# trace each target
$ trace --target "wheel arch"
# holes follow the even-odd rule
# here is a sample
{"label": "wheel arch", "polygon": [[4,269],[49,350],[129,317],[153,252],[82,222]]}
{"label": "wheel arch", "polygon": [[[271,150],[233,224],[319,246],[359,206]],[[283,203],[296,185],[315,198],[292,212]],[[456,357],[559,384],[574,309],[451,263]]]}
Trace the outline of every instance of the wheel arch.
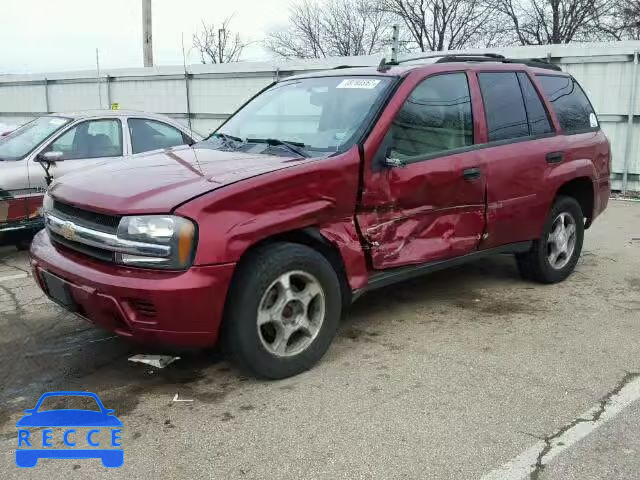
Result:
{"label": "wheel arch", "polygon": [[[249,246],[242,254],[238,262],[238,266],[249,256],[255,251],[267,245],[280,242],[286,242],[298,244],[306,246],[320,253],[330,264],[333,268],[339,280],[343,306],[350,305],[352,298],[352,291],[349,285],[348,278],[344,262],[341,254],[337,246],[329,240],[321,233],[320,229],[314,226],[311,226],[280,233],[269,236],[258,241]],[[235,276],[235,272],[232,279],[233,283]]]}
{"label": "wheel arch", "polygon": [[574,198],[579,204],[583,213],[584,218],[586,219],[585,228],[589,228],[593,219],[594,206],[595,202],[595,193],[592,179],[586,176],[580,176],[565,182],[557,189],[554,199],[556,199],[560,196],[566,196]]}

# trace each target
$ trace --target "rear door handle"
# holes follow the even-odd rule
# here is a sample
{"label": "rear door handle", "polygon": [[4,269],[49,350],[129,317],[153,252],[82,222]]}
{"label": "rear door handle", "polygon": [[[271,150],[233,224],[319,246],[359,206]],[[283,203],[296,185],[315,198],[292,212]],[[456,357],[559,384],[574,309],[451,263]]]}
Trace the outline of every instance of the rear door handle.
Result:
{"label": "rear door handle", "polygon": [[546,155],[546,159],[547,163],[553,164],[562,162],[564,159],[564,152],[558,151],[560,152],[551,152]]}
{"label": "rear door handle", "polygon": [[476,167],[472,167],[464,170],[462,175],[464,179],[468,181],[472,181],[477,179],[481,177],[481,172],[480,168]]}

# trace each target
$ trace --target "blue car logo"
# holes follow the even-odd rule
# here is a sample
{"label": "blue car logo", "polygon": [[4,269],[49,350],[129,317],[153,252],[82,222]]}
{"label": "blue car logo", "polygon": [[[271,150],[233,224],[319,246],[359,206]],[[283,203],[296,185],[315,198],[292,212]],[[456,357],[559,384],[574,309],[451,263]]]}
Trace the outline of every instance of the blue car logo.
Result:
{"label": "blue car logo", "polygon": [[[40,458],[61,459],[77,459],[100,458],[104,467],[113,468],[121,467],[124,461],[123,449],[121,443],[122,422],[114,415],[114,410],[105,408],[97,395],[89,392],[60,391],[46,393],[42,395],[34,408],[25,410],[26,415],[17,422],[18,434],[18,447],[15,453],[16,466],[23,468],[35,467]],[[44,400],[51,397],[66,397],[93,397],[100,411],[79,409],[59,409],[39,411]],[[66,448],[53,448],[53,429],[64,430],[60,438]],[[97,440],[99,435],[104,436],[105,432],[109,434],[108,448],[104,448],[105,439]],[[77,431],[76,428],[87,428],[91,428],[85,435]],[[42,427],[41,431],[29,430]],[[83,448],[86,443],[87,448]]]}

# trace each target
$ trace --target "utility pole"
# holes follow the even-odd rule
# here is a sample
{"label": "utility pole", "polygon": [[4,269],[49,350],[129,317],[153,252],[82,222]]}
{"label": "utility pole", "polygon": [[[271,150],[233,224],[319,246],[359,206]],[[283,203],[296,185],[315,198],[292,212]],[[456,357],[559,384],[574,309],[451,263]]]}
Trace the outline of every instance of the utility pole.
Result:
{"label": "utility pole", "polygon": [[226,39],[226,33],[224,28],[220,28],[218,31],[218,41],[219,59],[219,63],[224,63],[223,58],[223,39],[227,40]]}
{"label": "utility pole", "polygon": [[152,31],[152,15],[151,0],[142,0],[142,19],[143,41],[143,51],[144,67],[152,67],[153,65]]}
{"label": "utility pole", "polygon": [[391,62],[393,63],[397,62],[398,53],[399,49],[399,28],[398,24],[394,24],[392,28],[392,34],[391,57]]}

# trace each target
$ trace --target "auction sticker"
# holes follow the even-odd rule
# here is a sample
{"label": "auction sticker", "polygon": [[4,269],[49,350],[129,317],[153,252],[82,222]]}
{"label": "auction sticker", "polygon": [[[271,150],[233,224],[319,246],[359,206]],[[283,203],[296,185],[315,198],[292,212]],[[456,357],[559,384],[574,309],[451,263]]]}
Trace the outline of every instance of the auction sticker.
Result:
{"label": "auction sticker", "polygon": [[374,89],[380,82],[380,80],[372,79],[359,79],[353,78],[344,80],[335,88],[364,89]]}

